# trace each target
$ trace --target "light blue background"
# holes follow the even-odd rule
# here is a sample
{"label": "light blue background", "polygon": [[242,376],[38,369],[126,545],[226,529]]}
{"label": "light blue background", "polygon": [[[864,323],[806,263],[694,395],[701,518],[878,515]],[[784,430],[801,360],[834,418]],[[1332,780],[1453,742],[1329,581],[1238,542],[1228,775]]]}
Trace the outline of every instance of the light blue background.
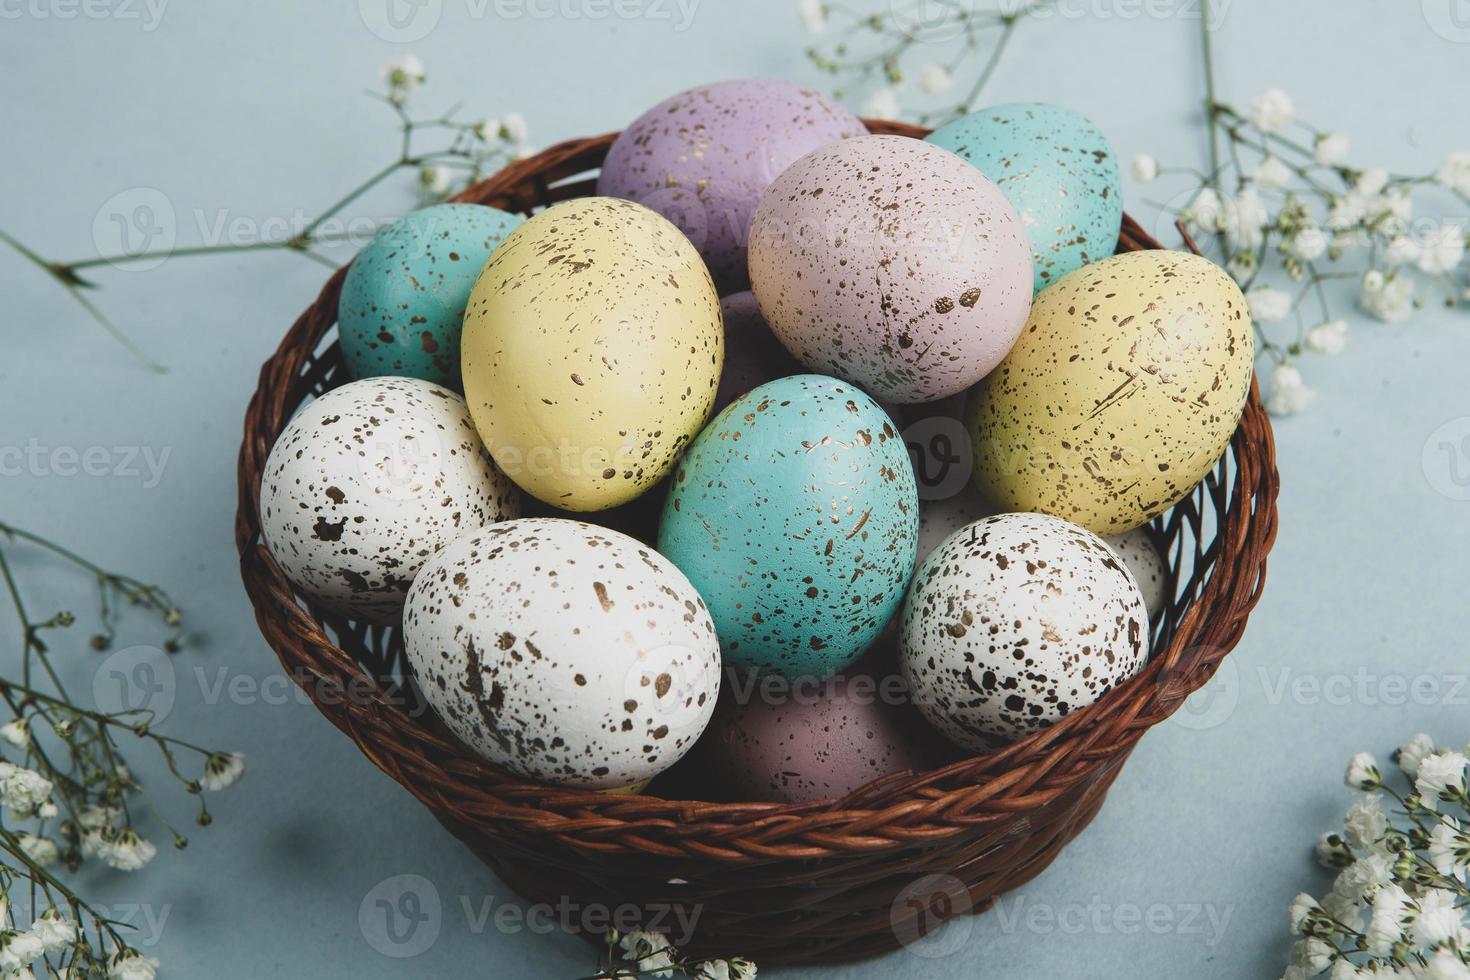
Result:
{"label": "light blue background", "polygon": [[[87,878],[106,903],[144,902],[164,926],[139,938],[168,976],[479,976],[563,980],[591,972],[587,948],[572,938],[473,929],[460,905],[516,901],[403,791],[289,690],[257,630],[239,582],[232,533],[239,424],[258,369],[326,273],[290,254],[173,260],[152,271],[97,270],[101,303],[171,370],[160,377],[143,370],[37,271],[0,249],[5,302],[0,446],[143,446],[170,453],[159,485],[124,476],[9,475],[0,479],[4,516],[174,589],[198,638],[175,663],[178,699],[164,730],[249,754],[247,781],[214,801],[219,819],[181,855],[166,849],[144,874]],[[900,953],[872,964],[780,974],[811,978],[1277,976],[1285,963],[1285,908],[1297,890],[1326,886],[1309,847],[1347,804],[1341,763],[1358,748],[1386,752],[1417,729],[1458,745],[1467,737],[1466,568],[1470,505],[1438,492],[1420,462],[1425,443],[1444,422],[1470,414],[1470,332],[1462,315],[1430,308],[1405,326],[1354,320],[1348,351],[1305,363],[1320,403],[1278,427],[1282,519],[1265,598],[1207,702],[1146,736],[1094,825],[1043,875],[993,913],[952,925],[954,952],[943,959]],[[50,257],[91,255],[94,219],[112,195],[153,187],[176,210],[179,245],[196,244],[219,215],[251,225],[320,208],[396,152],[387,110],[364,97],[385,58],[413,49],[429,68],[425,110],[463,99],[470,114],[526,113],[536,144],[616,128],[670,92],[707,80],[758,73],[812,80],[794,3],[702,0],[687,31],[668,20],[475,16],[476,3],[444,0],[440,25],[412,46],[387,43],[365,28],[355,3],[170,3],[153,31],[142,3],[91,17],[61,0],[0,2],[0,135],[8,153],[0,225]],[[1305,116],[1354,137],[1354,158],[1421,173],[1470,140],[1461,112],[1470,47],[1437,35],[1416,2],[1238,0],[1226,7],[1220,33],[1222,94],[1241,103],[1269,83],[1288,88]],[[1058,100],[1084,111],[1108,133],[1125,161],[1139,151],[1190,164],[1203,159],[1194,4],[1075,0],[1068,16],[1024,27],[994,80],[989,98]],[[428,878],[445,908],[437,941],[418,957],[391,960],[363,939],[358,910],[376,884],[401,873]],[[77,639],[56,654],[84,690],[98,661]],[[385,218],[412,205],[404,183],[367,201],[357,212]],[[209,697],[219,671],[245,685],[268,682],[263,696]],[[1438,683],[1434,696],[1394,703],[1394,684],[1424,675]],[[32,600],[85,605],[87,584],[73,581]],[[1151,225],[1153,195],[1129,184],[1129,208]],[[158,631],[132,619],[120,645],[154,639]],[[1154,932],[1126,918],[1157,905]]]}

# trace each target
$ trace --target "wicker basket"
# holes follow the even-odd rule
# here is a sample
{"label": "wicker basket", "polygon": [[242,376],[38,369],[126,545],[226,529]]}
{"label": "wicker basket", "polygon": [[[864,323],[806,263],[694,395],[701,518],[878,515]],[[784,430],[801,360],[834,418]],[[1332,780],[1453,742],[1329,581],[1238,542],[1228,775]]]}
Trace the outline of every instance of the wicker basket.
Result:
{"label": "wicker basket", "polygon": [[[924,936],[945,918],[986,908],[996,896],[1037,876],[1090,821],[1138,739],[1208,680],[1237,640],[1259,595],[1277,522],[1278,480],[1271,429],[1255,385],[1229,451],[1202,484],[1154,524],[1168,548],[1175,588],[1155,632],[1153,656],[1143,672],[1091,706],[1002,750],[924,773],[891,775],[839,801],[798,805],[685,801],[648,795],[612,796],[529,783],[480,763],[441,731],[402,678],[398,630],[352,624],[303,606],[259,540],[258,491],[263,466],[275,439],[304,400],[346,380],[332,332],[344,271],[337,272],[263,367],[246,415],[240,458],[236,534],[244,582],[266,641],[324,714],[504,880],[530,901],[590,906],[699,909],[697,938],[684,948],[691,954],[748,956],[763,964],[847,961],[877,954]],[[553,202],[594,192],[591,178],[617,134],[565,142],[512,165],[457,198],[526,213]],[[1161,247],[1126,216],[1119,251]],[[923,129],[872,121],[871,131],[922,137]]]}

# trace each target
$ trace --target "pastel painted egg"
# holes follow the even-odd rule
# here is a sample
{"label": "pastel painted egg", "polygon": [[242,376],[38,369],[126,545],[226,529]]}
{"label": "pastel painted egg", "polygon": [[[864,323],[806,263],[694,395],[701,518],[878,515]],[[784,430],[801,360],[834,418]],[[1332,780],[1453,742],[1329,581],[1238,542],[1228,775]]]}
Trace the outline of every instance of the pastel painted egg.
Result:
{"label": "pastel painted egg", "polygon": [[1031,247],[1035,290],[1040,291],[1088,262],[1114,254],[1122,222],[1121,177],[1116,155],[1108,140],[1087,118],[1069,109],[1047,103],[1023,102],[999,105],[963,116],[932,132],[926,140],[969,161],[996,184],[1018,213]]}
{"label": "pastel painted egg", "polygon": [[736,399],[703,430],[676,469],[659,529],[659,549],[685,572],[709,605],[727,663],[798,676],[825,676],[852,663],[879,634],[902,600],[916,554],[918,515],[916,488],[903,443],[887,415],[855,386],[828,377],[801,375],[769,382]]}
{"label": "pastel painted egg", "polygon": [[755,78],[706,85],[675,95],[644,113],[617,137],[604,160],[597,183],[597,194],[639,201],[673,221],[699,249],[722,292],[744,289],[748,283],[746,247],[750,222],[764,189],[793,162],[820,146],[868,132],[859,119],[825,94],[785,81]]}
{"label": "pastel painted egg", "polygon": [[723,336],[719,300],[699,254],[677,228],[648,208],[626,201],[596,197],[571,200],[548,208],[516,228],[485,266],[467,307],[462,348],[466,397],[482,438],[499,467],[529,494],[562,510],[601,511],[634,499],[658,482],[706,420],[712,406],[722,366]]}
{"label": "pastel painted egg", "polygon": [[753,294],[748,291],[725,296],[721,302],[725,334],[725,360],[717,392],[714,411],[718,412],[740,395],[764,383],[783,377],[804,373],[804,368],[794,360],[772,333],[760,314]]}
{"label": "pastel painted egg", "polygon": [[1138,585],[1119,557],[1098,536],[1066,521],[1040,514],[1012,513],[986,518],[958,531],[920,563],[900,618],[900,664],[920,710],[935,727],[957,744],[978,752],[1049,726],[1079,708],[1091,704],[1142,668],[1148,654],[1148,619]]}
{"label": "pastel painted egg", "polygon": [[1104,540],[1120,556],[1140,587],[1151,624],[1164,612],[1170,596],[1171,572],[1154,532],[1145,525]]}
{"label": "pastel painted egg", "polygon": [[349,618],[384,624],[398,621],[410,582],[428,559],[458,535],[519,515],[519,493],[485,456],[463,399],[448,389],[419,379],[383,377],[352,381],[306,404],[281,433],[268,457],[262,479],[259,502],[262,537],[270,553],[295,588],[316,603]]}
{"label": "pastel painted egg", "polygon": [[721,798],[741,801],[802,802],[841,798],[875,780],[895,772],[930,768],[930,758],[904,726],[909,696],[901,677],[852,673],[769,692],[755,681],[745,698],[729,697],[721,703],[706,735],[700,761],[708,768],[707,778]]}
{"label": "pastel painted egg", "polygon": [[499,244],[523,220],[520,216],[477,204],[442,204],[416,211],[381,229],[348,268],[338,303],[340,351],[350,374],[356,378],[390,375],[415,377],[461,390],[460,338],[466,304],[481,269]]}
{"label": "pastel painted egg", "polygon": [[1251,321],[1240,289],[1220,267],[1193,254],[1157,250],[1125,253],[1091,263],[1038,294],[1025,330],[1003,363],[973,393],[966,420],[974,439],[976,483],[983,495],[1003,509],[1038,511],[1063,517],[1101,534],[1115,535],[1141,525],[1184,497],[1216,463],[1237,427],[1250,388],[1255,348]]}
{"label": "pastel painted egg", "polygon": [[753,290],[764,318],[789,351],[809,369],[855,382],[879,400],[907,403],[937,400],[971,386],[999,363],[1024,325],[1032,293],[1031,259],[1023,228],[1010,204],[990,180],[957,156],[923,141],[897,136],[866,136],[834,143],[808,154],[780,175],[763,196],[751,228],[749,264]]}
{"label": "pastel painted egg", "polygon": [[530,779],[589,789],[620,789],[643,783],[672,765],[694,744],[714,711],[720,685],[720,656],[713,623],[697,592],[675,566],[650,548],[622,534],[577,521],[553,518],[527,518],[501,523],[457,539],[424,567],[410,592],[403,617],[406,658],[427,701],[456,737],[488,762]]}

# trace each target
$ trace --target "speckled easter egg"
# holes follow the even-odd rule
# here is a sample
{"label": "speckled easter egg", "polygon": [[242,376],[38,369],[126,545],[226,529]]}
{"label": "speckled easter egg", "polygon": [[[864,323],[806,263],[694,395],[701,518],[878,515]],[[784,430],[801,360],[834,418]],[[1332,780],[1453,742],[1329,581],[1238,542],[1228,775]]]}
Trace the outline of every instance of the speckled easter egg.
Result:
{"label": "speckled easter egg", "polygon": [[727,697],[716,713],[702,745],[707,746],[700,756],[715,792],[723,799],[797,803],[840,798],[881,777],[898,771],[927,769],[931,761],[905,728],[901,712],[910,701],[902,677],[876,677],[862,672],[776,689],[763,688],[758,680],[747,687],[746,697]]}
{"label": "speckled easter egg", "polygon": [[1168,602],[1171,577],[1168,564],[1153,531],[1146,524],[1120,535],[1105,538],[1106,543],[1122,558],[1140,588],[1151,623],[1158,619]]}
{"label": "speckled easter egg", "polygon": [[523,218],[493,208],[469,204],[441,204],[412,213],[380,230],[349,267],[338,302],[340,350],[348,370],[356,379],[390,374],[414,377],[461,390],[460,339],[465,308],[473,285],[492,252]]}
{"label": "speckled easter egg", "polygon": [[676,567],[650,548],[617,532],[567,519],[527,518],[498,524],[456,540],[432,560],[416,579],[403,614],[407,660],[428,703],[456,736],[487,761],[530,779],[592,789],[618,789],[641,784],[675,763],[699,737],[713,713],[720,686],[720,656],[714,626],[698,594]]}
{"label": "speckled easter egg", "polygon": [[1091,263],[1038,294],[1025,330],[1003,363],[973,392],[967,421],[974,438],[976,484],[986,497],[1004,509],[1048,512],[1105,535],[1119,534],[1150,520],[1186,495],[1216,463],[1237,427],[1251,384],[1255,342],[1243,295],[1228,275],[1208,260],[1186,253],[1156,250],[1125,253]]}
{"label": "speckled easter egg", "polygon": [[501,469],[532,496],[566,511],[599,511],[634,499],[659,481],[706,420],[712,406],[722,366],[723,333],[718,295],[696,250],[672,223],[639,204],[601,197],[575,199],[548,208],[515,229],[486,265],[471,295],[465,318],[462,350],[466,397],[482,439]]}
{"label": "speckled easter egg", "polygon": [[780,175],[763,196],[751,228],[749,264],[753,290],[764,318],[790,352],[810,369],[856,382],[879,400],[907,403],[937,400],[973,385],[1003,358],[1025,322],[1032,292],[1029,248],[1016,213],[993,183],[975,168],[949,152],[919,140],[895,136],[866,136],[834,143],[808,154]]}
{"label": "speckled easter egg", "polygon": [[760,314],[753,293],[746,291],[725,296],[721,301],[725,335],[725,358],[714,407],[717,413],[737,397],[766,382],[804,372],[804,368],[794,360],[772,333]]}
{"label": "speckled easter egg", "polygon": [[916,555],[918,517],[916,488],[902,440],[886,414],[855,386],[825,376],[799,375],[767,383],[736,399],[705,428],[676,468],[659,530],[659,549],[686,573],[710,606],[727,662],[797,676],[825,676],[853,662],[881,631],[902,599]]}
{"label": "speckled easter egg", "polygon": [[721,82],[682,92],[648,110],[619,135],[604,160],[596,186],[599,194],[638,201],[666,216],[681,228],[703,255],[722,293],[747,286],[746,245],[750,222],[763,191],[789,164],[823,144],[867,133],[861,121],[828,96],[786,81],[756,78]]}
{"label": "speckled easter egg", "polygon": [[1119,557],[1096,534],[1048,515],[1016,513],[988,517],[956,532],[920,563],[899,621],[900,663],[917,705],[927,719],[953,742],[980,753],[1001,742],[1032,733],[1099,699],[1142,667],[1148,655],[1148,619],[1138,585]]}
{"label": "speckled easter egg", "polygon": [[1039,291],[1088,262],[1114,254],[1122,219],[1121,178],[1115,152],[1103,134],[1085,117],[1069,109],[1047,103],[1025,102],[999,105],[958,118],[931,133],[926,139],[969,161],[996,184],[1017,211],[1031,246],[1035,289]]}
{"label": "speckled easter egg", "polygon": [[519,515],[519,495],[512,483],[487,460],[463,399],[449,389],[418,379],[382,377],[350,382],[308,403],[289,423],[272,448],[263,473],[259,500],[262,537],[272,556],[295,588],[315,602],[348,618],[384,623],[398,620],[409,584],[425,561],[459,534]]}

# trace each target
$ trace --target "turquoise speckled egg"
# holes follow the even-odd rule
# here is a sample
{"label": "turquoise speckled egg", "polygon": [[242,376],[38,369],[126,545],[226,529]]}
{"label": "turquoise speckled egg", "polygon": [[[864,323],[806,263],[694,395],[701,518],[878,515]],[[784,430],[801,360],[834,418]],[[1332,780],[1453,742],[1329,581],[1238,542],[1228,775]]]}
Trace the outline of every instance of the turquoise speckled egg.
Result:
{"label": "turquoise speckled egg", "polygon": [[1122,210],[1119,167],[1112,145],[1088,119],[1069,109],[1048,103],[1007,103],[963,116],[934,131],[927,140],[968,160],[995,183],[1019,215],[1032,248],[1035,291],[1039,291],[1088,262],[1114,254],[1121,226]]}
{"label": "turquoise speckled egg", "polygon": [[338,305],[340,347],[346,366],[354,378],[390,375],[415,377],[461,390],[460,341],[463,317],[470,292],[487,260],[505,237],[524,220],[520,216],[475,204],[442,204],[416,211],[381,229],[348,269]]}
{"label": "turquoise speckled egg", "polygon": [[918,531],[917,488],[904,441],[885,411],[855,386],[829,377],[807,374],[778,379],[755,388],[733,401],[698,435],[674,475],[661,522],[658,547],[694,584],[713,614],[725,662],[799,677],[828,675],[853,663],[881,632],[901,602],[915,562]]}

